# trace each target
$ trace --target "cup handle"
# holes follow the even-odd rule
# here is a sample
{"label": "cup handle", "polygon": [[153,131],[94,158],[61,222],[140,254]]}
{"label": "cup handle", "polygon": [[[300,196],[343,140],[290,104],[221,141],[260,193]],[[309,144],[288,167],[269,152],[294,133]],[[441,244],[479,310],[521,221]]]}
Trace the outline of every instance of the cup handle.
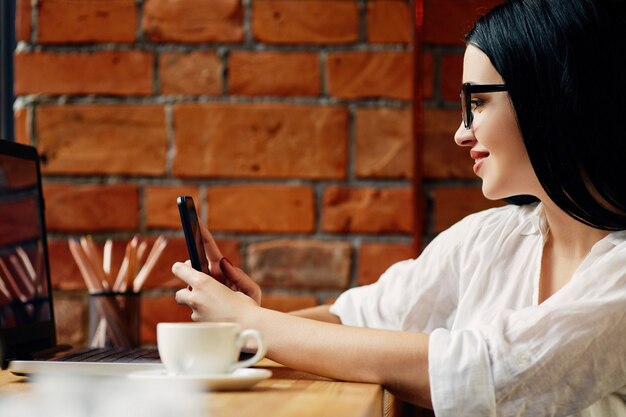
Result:
{"label": "cup handle", "polygon": [[257,342],[257,350],[253,357],[245,360],[234,363],[230,368],[228,372],[232,372],[237,369],[251,366],[257,363],[265,356],[266,352],[266,347],[261,336],[260,332],[254,329],[246,329],[239,334],[237,338],[237,347],[238,345],[240,350],[243,346],[246,338],[253,337]]}

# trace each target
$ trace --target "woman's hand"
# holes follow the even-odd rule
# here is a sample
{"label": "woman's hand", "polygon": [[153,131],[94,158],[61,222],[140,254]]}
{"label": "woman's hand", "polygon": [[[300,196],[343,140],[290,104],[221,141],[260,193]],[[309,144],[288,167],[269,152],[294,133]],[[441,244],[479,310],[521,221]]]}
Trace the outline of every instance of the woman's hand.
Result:
{"label": "woman's hand", "polygon": [[185,263],[175,263],[172,268],[172,273],[188,284],[187,288],[177,292],[176,301],[180,304],[189,306],[192,310],[192,320],[197,321],[239,321],[239,316],[247,307],[260,305],[262,293],[260,287],[242,270],[234,266],[228,259],[224,257],[208,229],[202,225],[200,225],[209,266],[210,276],[191,268],[189,261]]}
{"label": "woman's hand", "polygon": [[220,282],[234,291],[242,292],[254,300],[258,306],[261,302],[262,292],[260,286],[255,282],[239,268],[233,266],[231,262],[223,256],[211,233],[204,225],[200,225],[200,227],[204,243],[206,255],[209,263],[209,269],[211,277]]}
{"label": "woman's hand", "polygon": [[[193,269],[188,262],[184,263],[176,262],[172,268],[171,272],[190,286],[180,290],[176,293],[176,300],[178,304],[186,305],[192,309],[192,321],[223,321],[243,323],[247,314],[258,306],[255,300],[241,292],[233,291],[210,276]],[[251,280],[244,272],[226,262],[221,262],[226,279],[233,282]]]}

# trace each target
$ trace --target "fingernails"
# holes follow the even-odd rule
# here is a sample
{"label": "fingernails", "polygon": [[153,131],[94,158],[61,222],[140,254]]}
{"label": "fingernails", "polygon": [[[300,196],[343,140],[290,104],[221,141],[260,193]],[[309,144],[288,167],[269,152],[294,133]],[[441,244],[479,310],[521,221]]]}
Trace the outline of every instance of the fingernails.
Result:
{"label": "fingernails", "polygon": [[233,264],[225,257],[223,257],[220,261],[220,266],[223,270],[224,269],[223,266],[224,265],[223,262],[228,264],[231,267],[233,267]]}
{"label": "fingernails", "polygon": [[[183,263],[179,262],[175,262],[172,266],[172,273],[176,274],[176,270],[182,266],[180,265],[184,265]],[[189,284],[188,287],[186,287],[190,290],[188,291],[192,291],[193,289]]]}

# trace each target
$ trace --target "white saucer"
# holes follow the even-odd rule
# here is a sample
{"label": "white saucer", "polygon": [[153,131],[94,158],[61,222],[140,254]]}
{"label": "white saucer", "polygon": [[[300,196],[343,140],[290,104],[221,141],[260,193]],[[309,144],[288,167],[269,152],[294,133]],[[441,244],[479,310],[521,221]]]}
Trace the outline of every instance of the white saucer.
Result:
{"label": "white saucer", "polygon": [[181,375],[169,374],[166,370],[162,369],[137,372],[128,374],[128,378],[135,379],[169,381],[178,381],[194,383],[199,385],[208,390],[214,391],[231,390],[236,390],[248,388],[263,380],[272,377],[272,372],[266,369],[248,368],[240,368],[229,374],[191,375]]}

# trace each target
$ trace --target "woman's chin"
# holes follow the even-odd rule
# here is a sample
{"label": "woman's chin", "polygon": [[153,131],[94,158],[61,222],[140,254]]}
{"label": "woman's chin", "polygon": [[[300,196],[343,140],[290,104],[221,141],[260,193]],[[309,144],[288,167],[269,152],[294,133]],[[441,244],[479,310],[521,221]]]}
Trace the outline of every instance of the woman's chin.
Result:
{"label": "woman's chin", "polygon": [[482,187],[482,191],[483,195],[486,199],[494,201],[497,200],[501,200],[509,197],[513,194],[507,193],[503,193],[501,190],[497,190],[492,187],[489,187],[489,184],[484,181],[486,180],[483,180]]}

